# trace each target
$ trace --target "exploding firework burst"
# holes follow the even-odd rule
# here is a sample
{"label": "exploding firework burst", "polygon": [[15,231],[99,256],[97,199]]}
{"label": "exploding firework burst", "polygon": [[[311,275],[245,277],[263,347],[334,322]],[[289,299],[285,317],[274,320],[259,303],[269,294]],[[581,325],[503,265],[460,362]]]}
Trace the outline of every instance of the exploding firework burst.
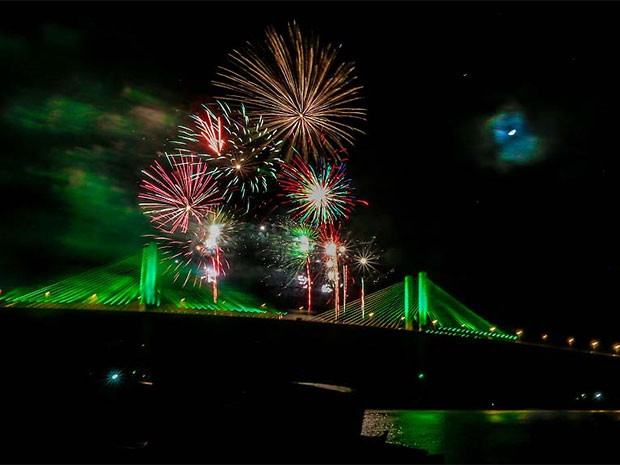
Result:
{"label": "exploding firework burst", "polygon": [[363,242],[358,242],[354,247],[352,262],[355,271],[362,275],[369,275],[372,273],[377,271],[376,265],[378,265],[379,255],[374,246],[374,240]]}
{"label": "exploding firework burst", "polygon": [[293,280],[300,273],[317,250],[318,242],[318,231],[314,228],[305,224],[296,221],[290,220],[281,224],[279,228],[281,232],[273,242],[276,258],[278,265],[287,270]]}
{"label": "exploding firework burst", "polygon": [[347,218],[356,203],[368,204],[364,201],[355,200],[353,196],[350,181],[345,175],[345,166],[343,162],[333,166],[322,161],[318,170],[304,163],[299,157],[294,157],[291,164],[282,164],[281,186],[289,202],[294,205],[290,212],[295,218],[315,226],[334,223],[340,217]]}
{"label": "exploding firework burst", "polygon": [[252,118],[247,114],[245,106],[241,105],[238,109],[232,110],[228,104],[217,101],[226,124],[225,129],[227,133],[228,143],[226,150],[216,159],[217,165],[227,182],[226,187],[228,194],[227,200],[231,202],[237,194],[245,203],[247,212],[250,206],[250,195],[267,191],[270,183],[277,179],[276,171],[278,166],[281,141],[274,139],[275,131],[268,130],[264,125],[262,117]]}
{"label": "exploding firework burst", "polygon": [[226,145],[225,133],[222,117],[215,114],[208,106],[203,104],[202,107],[202,112],[190,115],[190,117],[193,123],[192,127],[179,126],[179,140],[171,142],[178,146],[181,153],[185,153],[193,155],[214,156],[216,157],[222,154]]}
{"label": "exploding firework burst", "polygon": [[162,253],[172,261],[166,272],[174,272],[174,281],[178,280],[185,273],[183,285],[187,284],[193,275],[193,284],[199,286],[206,282],[211,283],[217,283],[218,278],[225,275],[230,266],[226,257],[235,244],[235,233],[238,227],[236,220],[219,208],[208,213],[201,223],[192,222],[186,234],[167,234],[156,237],[161,246]]}
{"label": "exploding firework burst", "polygon": [[355,106],[360,97],[359,93],[361,86],[353,85],[356,79],[353,63],[339,63],[337,59],[338,48],[330,44],[323,45],[316,36],[304,37],[295,22],[289,24],[287,39],[271,27],[266,30],[266,43],[262,46],[255,46],[249,43],[245,51],[234,51],[229,55],[230,67],[220,67],[219,76],[223,79],[213,83],[229,92],[226,99],[245,103],[252,114],[263,115],[267,127],[277,131],[277,138],[287,141],[287,150],[284,157],[286,161],[290,160],[294,149],[298,150],[306,161],[311,157],[318,159],[322,153],[327,152],[337,156],[345,144],[352,145],[354,141],[353,134],[362,131],[352,125],[352,121],[365,119],[365,109]]}
{"label": "exploding firework burst", "polygon": [[206,164],[197,157],[183,155],[176,157],[165,155],[171,169],[166,168],[156,159],[150,169],[141,171],[145,176],[140,185],[141,190],[138,194],[138,198],[145,201],[139,204],[143,211],[160,230],[173,233],[178,229],[183,233],[187,232],[189,221],[194,218],[200,225],[203,217],[219,204],[222,199],[218,194],[218,187],[216,181],[208,172]]}

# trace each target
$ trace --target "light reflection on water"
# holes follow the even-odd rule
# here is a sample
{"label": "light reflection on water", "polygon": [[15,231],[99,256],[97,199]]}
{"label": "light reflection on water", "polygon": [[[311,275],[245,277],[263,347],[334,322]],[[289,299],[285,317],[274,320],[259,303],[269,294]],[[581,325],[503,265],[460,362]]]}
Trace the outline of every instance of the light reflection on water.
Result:
{"label": "light reflection on water", "polygon": [[365,415],[362,434],[366,436],[377,436],[387,433],[386,441],[394,444],[423,449],[433,454],[443,454],[446,463],[620,463],[620,411],[540,410],[483,410],[461,411],[445,410],[388,411],[368,410]]}

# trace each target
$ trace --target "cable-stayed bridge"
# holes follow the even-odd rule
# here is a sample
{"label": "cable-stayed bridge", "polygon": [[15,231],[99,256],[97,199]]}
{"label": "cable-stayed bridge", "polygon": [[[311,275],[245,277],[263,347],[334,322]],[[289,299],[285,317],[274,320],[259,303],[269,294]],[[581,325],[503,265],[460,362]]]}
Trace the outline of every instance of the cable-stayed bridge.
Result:
{"label": "cable-stayed bridge", "polygon": [[[131,311],[145,311],[257,316],[264,317],[280,317],[283,313],[269,307],[252,296],[220,282],[218,299],[214,299],[208,285],[188,286],[172,271],[163,269],[166,262],[161,257],[155,244],[151,243],[140,253],[111,264],[33,290],[16,289],[0,297],[0,305],[17,307],[95,309],[111,309]],[[508,335],[460,303],[434,283],[422,272],[415,279],[408,275],[403,281],[348,303],[338,313],[334,308],[311,319],[316,322],[348,324],[395,329],[414,330],[513,340],[517,337]]]}
{"label": "cable-stayed bridge", "polygon": [[351,302],[339,310],[333,309],[314,317],[311,321],[328,323],[332,322],[364,326],[423,331],[430,333],[450,334],[478,338],[492,338],[515,342],[519,337],[507,333],[469,309],[430,280],[425,272],[420,272],[415,280],[412,276],[406,276],[403,282],[395,284]]}
{"label": "cable-stayed bridge", "polygon": [[[277,310],[253,296],[223,282],[218,284],[218,298],[214,299],[208,283],[200,283],[186,286],[187,280],[180,278],[170,261],[162,258],[155,244],[151,243],[139,253],[109,265],[91,270],[36,289],[14,289],[4,294],[0,290],[0,307],[135,311],[140,312],[179,313],[270,318],[282,318],[287,312]],[[453,297],[427,277],[426,273],[420,272],[416,277],[406,276],[403,281],[385,288],[312,317],[308,319],[315,323],[340,324],[410,331],[513,342],[520,341],[521,331],[508,331],[480,316]],[[591,350],[596,353],[607,353],[602,347],[597,351],[598,341],[591,341]],[[614,355],[620,355],[620,344],[616,343],[610,348]],[[571,337],[567,343],[572,347]]]}
{"label": "cable-stayed bridge", "polygon": [[[220,283],[219,297],[215,300],[209,285],[189,286],[166,270],[154,244],[137,255],[37,289],[14,289],[0,297],[0,340],[8,351],[30,354],[28,359],[51,377],[55,360],[80,358],[80,369],[109,356],[104,348],[112,343],[127,347],[119,362],[126,364],[134,357],[149,365],[159,385],[174,390],[178,383],[206,388],[239,379],[240,385],[282,382],[301,382],[350,386],[364,398],[364,405],[403,408],[410,406],[445,408],[472,406],[490,408],[496,405],[520,407],[558,405],[576,407],[583,396],[598,405],[598,396],[620,405],[620,396],[615,375],[620,357],[603,347],[589,351],[520,342],[519,335],[475,313],[434,283],[423,272],[359,299],[300,322],[225,283]],[[13,370],[36,385],[28,363],[22,366],[16,358]]]}

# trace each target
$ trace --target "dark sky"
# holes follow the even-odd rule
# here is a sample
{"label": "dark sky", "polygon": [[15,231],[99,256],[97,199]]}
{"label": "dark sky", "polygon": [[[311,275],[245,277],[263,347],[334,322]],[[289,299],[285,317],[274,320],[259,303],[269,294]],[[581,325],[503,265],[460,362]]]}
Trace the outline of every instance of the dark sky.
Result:
{"label": "dark sky", "polygon": [[[616,194],[620,80],[617,26],[620,22],[620,5],[609,3],[452,3],[384,2],[274,2],[4,3],[0,27],[1,135],[4,145],[0,175],[5,210],[2,219],[3,254],[0,258],[0,287],[35,283],[123,257],[139,247],[148,228],[134,203],[140,171],[173,134],[179,117],[214,93],[210,82],[230,51],[248,41],[260,40],[269,24],[281,30],[294,18],[304,30],[314,30],[325,41],[342,44],[341,58],[355,61],[368,116],[356,145],[349,150],[349,172],[359,196],[371,202],[368,208],[359,208],[348,224],[358,235],[375,236],[386,251],[386,268],[395,267],[389,281],[426,269],[430,278],[475,311],[501,325],[557,334],[619,338],[615,282],[617,263],[611,247],[618,236]],[[524,130],[537,147],[532,156],[502,161],[502,148],[492,137],[499,117],[518,114],[525,123]]]}

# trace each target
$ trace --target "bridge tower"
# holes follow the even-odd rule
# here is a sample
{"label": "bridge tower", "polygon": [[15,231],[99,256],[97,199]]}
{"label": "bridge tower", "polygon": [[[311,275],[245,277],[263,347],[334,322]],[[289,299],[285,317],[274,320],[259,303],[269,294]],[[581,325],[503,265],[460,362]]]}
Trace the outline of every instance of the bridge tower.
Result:
{"label": "bridge tower", "polygon": [[158,269],[159,256],[157,247],[155,242],[151,242],[148,246],[143,249],[140,280],[140,285],[141,305],[146,309],[159,305],[158,281],[159,276]]}
{"label": "bridge tower", "polygon": [[413,330],[413,313],[414,309],[412,308],[413,300],[413,276],[407,275],[404,279],[404,305],[405,327],[406,330]]}
{"label": "bridge tower", "polygon": [[426,284],[427,277],[427,272],[418,272],[418,307],[419,331],[421,331],[425,328],[427,323],[428,310],[428,306],[427,283]]}

